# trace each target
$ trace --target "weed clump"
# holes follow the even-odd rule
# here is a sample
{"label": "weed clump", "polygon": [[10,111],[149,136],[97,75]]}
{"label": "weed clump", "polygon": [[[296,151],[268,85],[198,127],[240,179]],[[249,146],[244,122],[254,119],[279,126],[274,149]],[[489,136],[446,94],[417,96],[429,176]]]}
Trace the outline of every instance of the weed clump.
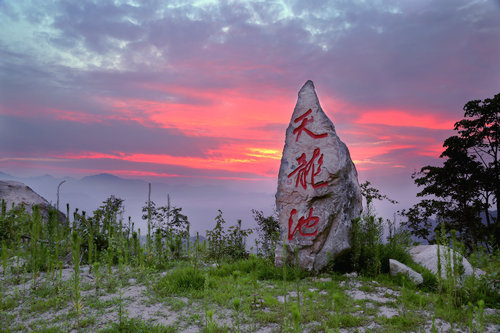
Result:
{"label": "weed clump", "polygon": [[192,267],[186,267],[171,271],[157,282],[154,289],[161,295],[180,295],[191,294],[201,296],[201,292],[205,285],[205,277],[203,272]]}

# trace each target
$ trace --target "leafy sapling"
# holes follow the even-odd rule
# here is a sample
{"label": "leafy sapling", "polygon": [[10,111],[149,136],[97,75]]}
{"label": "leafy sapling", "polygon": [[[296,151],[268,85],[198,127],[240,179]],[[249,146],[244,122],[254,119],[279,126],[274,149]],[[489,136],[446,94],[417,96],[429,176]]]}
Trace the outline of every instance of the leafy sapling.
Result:
{"label": "leafy sapling", "polygon": [[1,255],[3,271],[3,275],[6,276],[7,272],[8,256],[6,241],[4,240],[2,240],[1,247]]}
{"label": "leafy sapling", "polygon": [[73,231],[72,236],[72,248],[73,266],[74,264],[72,283],[74,308],[79,318],[82,308],[80,288],[80,239],[78,233],[75,231]]}
{"label": "leafy sapling", "polygon": [[239,319],[240,315],[241,299],[240,297],[236,297],[234,298],[233,299],[233,306],[235,310],[236,324],[237,328],[236,332],[240,332],[240,323]]}

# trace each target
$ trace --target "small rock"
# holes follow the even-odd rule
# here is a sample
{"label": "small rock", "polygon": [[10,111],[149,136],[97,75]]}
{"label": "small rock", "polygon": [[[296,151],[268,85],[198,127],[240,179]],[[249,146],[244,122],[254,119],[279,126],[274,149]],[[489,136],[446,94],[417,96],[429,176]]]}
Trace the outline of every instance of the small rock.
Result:
{"label": "small rock", "polygon": [[423,282],[423,278],[422,275],[417,272],[416,272],[407,266],[398,261],[393,259],[389,259],[390,273],[393,277],[394,276],[401,273],[402,274],[406,276],[417,285],[421,284]]}
{"label": "small rock", "polygon": [[[419,245],[414,247],[410,250],[410,254],[415,262],[420,264],[431,271],[433,273],[437,275],[438,273],[438,245],[434,244],[435,245]],[[441,269],[441,277],[446,278],[446,263],[445,252],[448,256],[448,250],[451,261],[451,265],[453,269],[453,257],[457,256],[458,261],[462,264],[464,270],[463,275],[468,276],[472,275],[476,271],[475,275],[478,277],[485,273],[480,270],[474,270],[470,263],[462,255],[446,246],[439,246]]]}

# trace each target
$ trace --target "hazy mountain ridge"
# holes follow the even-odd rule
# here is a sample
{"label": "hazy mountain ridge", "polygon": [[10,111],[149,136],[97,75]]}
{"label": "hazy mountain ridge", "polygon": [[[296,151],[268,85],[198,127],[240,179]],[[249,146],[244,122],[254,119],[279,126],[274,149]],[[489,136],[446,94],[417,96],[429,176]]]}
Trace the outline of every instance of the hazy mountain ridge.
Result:
{"label": "hazy mountain ridge", "polygon": [[[256,226],[251,213],[252,209],[263,210],[265,214],[272,214],[274,203],[274,193],[268,192],[243,189],[239,191],[231,190],[223,184],[219,185],[202,185],[180,184],[172,181],[172,183],[152,182],[151,199],[158,205],[165,205],[167,201],[167,195],[170,195],[171,204],[177,207],[181,207],[191,223],[191,233],[195,234],[197,230],[200,235],[205,235],[205,231],[213,228],[215,224],[214,219],[218,213],[218,209],[222,209],[227,225],[234,225],[240,218],[243,222],[243,227],[248,228]],[[146,222],[141,219],[142,213],[142,207],[146,204],[148,197],[148,184],[146,180],[124,178],[108,173],[103,173],[85,176],[79,179],[68,177],[55,177],[51,175],[44,175],[32,177],[17,177],[0,171],[0,179],[19,181],[27,185],[55,206],[57,199],[57,187],[61,181],[65,181],[60,187],[60,210],[66,213],[66,204],[70,203],[70,218],[75,208],[86,211],[89,215],[103,203],[111,194],[124,200],[125,209],[124,218],[132,217],[136,227],[145,230]]]}

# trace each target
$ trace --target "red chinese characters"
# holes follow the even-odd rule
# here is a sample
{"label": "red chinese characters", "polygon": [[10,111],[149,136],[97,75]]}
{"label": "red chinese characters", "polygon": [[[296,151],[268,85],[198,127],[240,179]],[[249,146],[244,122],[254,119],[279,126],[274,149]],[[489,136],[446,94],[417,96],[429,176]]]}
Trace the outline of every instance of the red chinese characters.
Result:
{"label": "red chinese characters", "polygon": [[[322,170],[323,158],[320,148],[315,148],[309,161],[307,158],[306,153],[302,153],[297,159],[299,166],[287,175],[289,179],[295,176],[295,187],[297,188],[299,183],[304,190],[307,190],[308,179],[314,189],[320,188],[329,184],[323,181],[316,183],[315,178]],[[302,236],[306,236],[315,237],[318,232],[319,216],[313,216],[313,207],[311,207],[307,217],[303,216],[299,218],[295,225],[294,217],[299,212],[295,208],[291,210],[288,223],[288,240],[292,240],[297,232]],[[293,135],[296,135],[296,143],[303,132],[315,139],[319,139],[327,137],[328,133],[317,134],[313,132],[307,127],[310,123],[314,122],[314,118],[311,114],[313,110],[309,110],[294,120],[294,123],[301,123],[293,131]]]}
{"label": "red chinese characters", "polygon": [[300,125],[294,129],[293,134],[295,135],[296,133],[296,142],[297,142],[300,136],[303,131],[313,138],[316,139],[327,137],[328,133],[316,134],[306,128],[307,124],[314,122],[314,116],[308,117],[311,113],[312,111],[310,108],[308,111],[294,120],[294,123],[298,123],[298,122],[302,121]]}
{"label": "red chinese characters", "polygon": [[[298,231],[300,235],[305,236],[316,236],[318,231],[317,225],[319,222],[319,217],[315,216],[312,216],[313,208],[311,207],[309,211],[309,215],[307,218],[301,217],[300,218],[295,226],[292,232],[292,227],[294,223],[293,218],[297,213],[297,209],[294,209],[290,212],[288,234],[288,240],[292,240],[294,236]],[[309,229],[314,228],[314,230],[308,232],[303,228],[307,228]]]}
{"label": "red chinese characters", "polygon": [[[314,189],[329,185],[327,182],[323,182],[315,183],[315,178],[321,171],[321,167],[323,163],[323,154],[320,155],[320,148],[316,148],[313,153],[311,158],[308,162],[304,152],[297,160],[299,166],[288,175],[288,179],[296,174],[296,183],[295,187],[298,187],[299,182],[303,188],[307,190],[307,178],[310,173],[312,186]],[[315,162],[318,157],[317,164],[316,166]]]}

